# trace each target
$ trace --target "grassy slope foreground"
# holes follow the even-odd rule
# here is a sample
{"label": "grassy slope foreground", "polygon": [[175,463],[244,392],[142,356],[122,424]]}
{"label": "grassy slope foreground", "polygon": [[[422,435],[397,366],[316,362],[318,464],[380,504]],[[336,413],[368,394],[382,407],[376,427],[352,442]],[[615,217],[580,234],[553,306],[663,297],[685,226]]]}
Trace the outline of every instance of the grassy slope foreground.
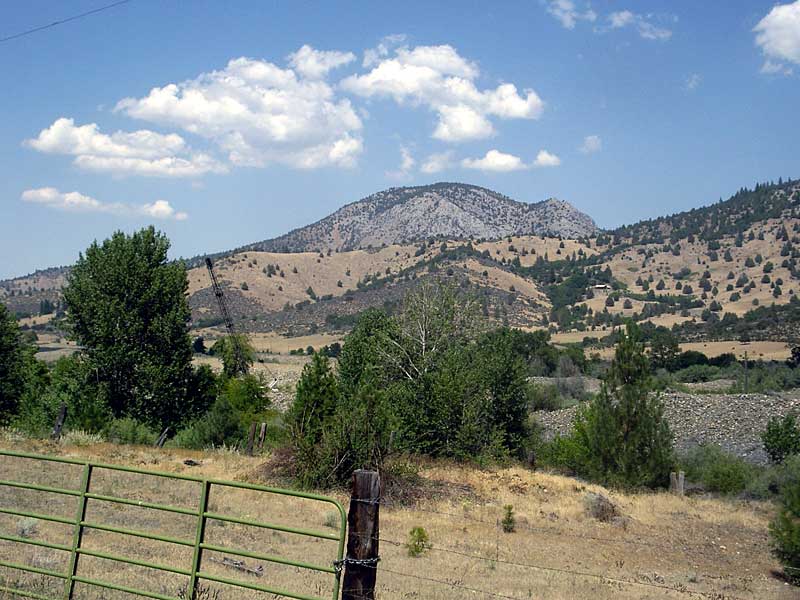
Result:
{"label": "grassy slope foreground", "polygon": [[[466,589],[489,591],[497,597],[560,600],[590,597],[597,600],[624,598],[796,598],[796,591],[771,575],[778,566],[768,553],[767,524],[773,512],[771,504],[698,498],[679,498],[665,494],[623,495],[572,479],[513,467],[481,470],[431,461],[420,466],[418,475],[406,476],[404,485],[388,482],[386,505],[381,508],[378,598],[385,600],[406,598],[447,599],[493,597]],[[105,444],[74,446],[5,438],[0,446],[193,475],[281,485],[264,458],[250,458],[229,453],[162,450]],[[270,501],[246,491],[238,490],[210,498],[213,511],[325,531],[334,521],[329,508],[278,496]],[[315,562],[326,562],[334,551],[329,542],[212,522],[207,533],[214,542]],[[88,517],[135,529],[164,532],[177,537],[193,537],[193,519],[159,514],[155,511],[90,501]],[[144,478],[98,472],[95,484],[100,493],[188,506],[196,502],[196,494],[181,483],[152,482]],[[327,597],[327,578],[280,565],[265,564],[262,578],[244,574],[221,564],[222,556],[208,552],[203,568],[220,575]],[[132,556],[151,563],[179,565],[190,559],[188,549],[91,530],[84,540],[87,547]],[[156,593],[177,594],[184,582],[182,576],[146,574],[142,570],[88,557],[83,558],[80,571],[126,585],[143,585]],[[0,477],[66,486],[63,472],[28,468],[16,459],[1,458]],[[59,568],[65,555],[28,545],[25,549],[1,542],[0,560],[28,561],[46,568]],[[60,524],[27,523],[2,515],[3,528],[24,529],[29,538],[69,544],[71,532]],[[605,493],[617,503],[622,516],[614,524],[600,522],[585,512],[585,497],[591,491]],[[42,503],[30,492],[0,487],[0,505],[42,511]],[[404,545],[413,526],[426,528],[432,548],[412,559]],[[499,526],[504,505],[513,505],[517,531],[505,534]],[[216,599],[234,600],[267,596],[226,588]],[[46,595],[53,584],[36,575],[21,577]],[[72,507],[51,498],[46,510],[72,515]],[[82,589],[82,597],[98,599],[122,597]],[[193,467],[183,465],[188,457],[201,464]],[[259,567],[258,561],[246,560],[247,567]],[[344,493],[333,494],[346,503]],[[0,568],[0,578],[10,573]]]}

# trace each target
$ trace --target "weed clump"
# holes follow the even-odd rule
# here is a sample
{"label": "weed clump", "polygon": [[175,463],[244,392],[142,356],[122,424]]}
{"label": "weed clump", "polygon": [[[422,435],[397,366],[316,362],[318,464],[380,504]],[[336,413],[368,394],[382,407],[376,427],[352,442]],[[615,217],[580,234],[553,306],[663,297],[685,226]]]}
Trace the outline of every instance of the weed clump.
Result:
{"label": "weed clump", "polygon": [[516,526],[516,520],[514,514],[512,505],[504,505],[504,516],[501,522],[502,529],[506,533],[514,533]]}
{"label": "weed clump", "polygon": [[38,520],[33,518],[22,518],[17,524],[16,529],[16,533],[18,537],[26,539],[34,537],[38,531]]}
{"label": "weed clump", "polygon": [[418,557],[424,554],[428,550],[432,548],[427,531],[422,527],[413,527],[410,532],[408,541],[406,545],[409,557]]}

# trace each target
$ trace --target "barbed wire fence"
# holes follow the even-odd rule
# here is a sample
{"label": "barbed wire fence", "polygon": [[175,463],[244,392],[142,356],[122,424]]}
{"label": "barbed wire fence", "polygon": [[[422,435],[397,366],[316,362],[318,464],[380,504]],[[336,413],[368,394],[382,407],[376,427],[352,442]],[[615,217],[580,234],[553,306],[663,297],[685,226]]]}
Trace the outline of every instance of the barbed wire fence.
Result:
{"label": "barbed wire fence", "polygon": [[[479,550],[474,547],[458,548],[440,544],[426,546],[424,552],[439,553],[484,562],[492,566],[503,565],[533,571],[556,574],[578,579],[592,579],[602,584],[616,586],[620,589],[627,587],[653,591],[657,590],[676,597],[703,598],[714,600],[747,600],[742,597],[722,592],[693,589],[686,585],[636,579],[616,576],[579,569],[540,564],[530,561],[500,557],[501,519],[491,520],[473,515],[397,503],[387,498],[382,497],[375,500],[368,500],[351,498],[351,502],[393,509],[403,509],[443,516],[458,522],[479,524],[497,529],[497,544],[494,556],[489,556],[485,550]],[[449,589],[463,597],[469,594],[477,598],[498,598],[506,600],[520,600],[537,597],[536,595],[518,596],[500,592],[487,586],[466,585],[463,581],[449,581],[434,573],[430,574],[417,570],[410,572],[396,568],[391,557],[376,555],[374,563],[369,568],[385,574],[415,582],[418,587],[434,584]],[[569,532],[553,528],[533,526],[527,523],[515,522],[515,531],[528,531],[532,533],[562,537],[598,544],[613,544],[679,552],[688,555],[714,548],[714,544],[666,544],[640,539],[606,537]],[[408,542],[381,535],[373,536],[360,534],[351,530],[348,535],[396,548],[408,548]],[[377,595],[364,595],[357,590],[344,587],[342,597],[354,600],[372,600],[381,597],[380,591]]]}

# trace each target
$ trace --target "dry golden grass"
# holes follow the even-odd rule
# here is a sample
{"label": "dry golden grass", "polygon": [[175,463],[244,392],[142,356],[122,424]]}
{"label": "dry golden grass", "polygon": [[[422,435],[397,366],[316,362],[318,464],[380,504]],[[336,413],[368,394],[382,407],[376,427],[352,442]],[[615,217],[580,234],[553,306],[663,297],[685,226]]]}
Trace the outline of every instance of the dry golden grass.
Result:
{"label": "dry golden grass", "polygon": [[38,359],[48,362],[53,362],[64,356],[69,356],[79,349],[76,343],[61,336],[50,333],[39,333],[37,341],[39,348],[37,355]]}
{"label": "dry golden grass", "polygon": [[[560,240],[556,238],[543,238],[539,236],[511,236],[511,241],[507,238],[475,244],[475,248],[480,251],[489,250],[494,260],[500,260],[504,258],[509,261],[519,257],[522,266],[532,266],[540,255],[550,261],[562,260],[582,249],[588,257],[597,254],[596,250],[576,240]],[[563,241],[564,248],[559,248]],[[515,250],[509,250],[511,245]],[[527,254],[522,253],[527,249]]]}
{"label": "dry golden grass", "polygon": [[21,327],[26,325],[28,326],[41,325],[45,324],[49,322],[56,316],[52,313],[45,315],[36,315],[28,317],[25,317],[18,319],[18,323]]}
{"label": "dry golden grass", "polygon": [[[307,291],[310,286],[317,296],[329,294],[340,297],[348,289],[355,289],[358,282],[368,275],[385,276],[387,271],[395,273],[439,254],[441,245],[437,243],[422,255],[416,257],[417,245],[394,245],[375,250],[359,250],[321,255],[312,252],[294,253],[242,252],[222,259],[214,267],[220,279],[238,289],[247,297],[257,301],[265,310],[281,310],[288,301],[291,305],[309,298]],[[562,242],[555,238],[542,239],[538,236],[513,236],[511,244],[506,239],[478,244],[474,247],[480,251],[489,250],[495,260],[520,258],[521,264],[527,266],[533,264],[537,257],[547,255],[549,260],[559,260],[582,248],[587,255],[595,255],[596,251],[574,240],[563,240],[564,249],[558,248]],[[508,291],[513,284],[519,294],[530,303],[548,307],[549,303],[533,282],[499,269],[482,267],[477,261],[469,260],[464,265],[479,280],[484,270],[489,270],[489,285]],[[189,295],[210,286],[205,266],[188,271]],[[263,271],[268,264],[278,265],[284,274],[269,277]],[[449,247],[463,245],[464,241],[452,241],[445,243]],[[247,284],[248,290],[240,290],[243,283]],[[509,245],[514,245],[517,251],[509,251]],[[521,255],[524,247],[530,254]]]}
{"label": "dry golden grass", "polygon": [[[433,598],[443,600],[491,597],[466,588],[517,598],[542,598],[546,600],[641,598],[690,598],[680,590],[692,590],[713,598],[782,599],[797,598],[796,592],[769,573],[778,566],[768,552],[766,527],[773,510],[771,505],[652,494],[622,495],[564,477],[514,467],[482,470],[427,461],[419,466],[419,479],[414,481],[417,503],[406,507],[393,504],[412,490],[395,482],[386,489],[388,497],[381,511],[378,599]],[[31,441],[13,444],[18,448],[200,476],[277,483],[262,460],[225,453],[207,453],[102,445],[76,448]],[[211,495],[215,511],[330,532],[330,507],[238,490]],[[325,563],[332,558],[332,543],[238,526],[216,524],[208,530],[214,543]],[[198,492],[189,484],[173,484],[156,478],[101,472],[95,483],[101,493],[194,507]],[[106,520],[133,528],[192,537],[192,518],[176,518],[151,510],[92,501],[92,520]],[[264,577],[240,573],[211,560],[208,553],[202,568],[228,576],[329,598],[325,577],[264,562]],[[163,564],[183,565],[189,557],[160,542],[147,542],[94,531],[85,536],[87,546]],[[183,583],[180,576],[161,576],[97,559],[87,559],[78,566],[81,573],[174,595]],[[624,526],[601,523],[586,514],[584,501],[587,490],[605,492],[617,503],[626,519]],[[66,475],[24,465],[0,457],[0,477],[66,485]],[[56,559],[41,549],[20,550],[20,546],[0,542],[0,557],[54,566]],[[427,530],[433,547],[418,558],[409,557],[405,546],[410,528],[420,526]],[[0,501],[5,506],[44,508],[28,495],[0,489]],[[513,505],[517,531],[504,534],[498,524],[504,504]],[[65,540],[70,532],[40,524],[33,539]],[[226,600],[267,597],[256,593],[225,587],[220,598]],[[81,589],[83,598],[122,598],[127,596]],[[72,508],[51,501],[46,510],[71,512]],[[26,585],[34,585],[40,577],[21,577]],[[189,468],[182,463],[188,457],[201,465]],[[0,520],[0,530],[19,523]],[[344,503],[347,496],[338,492],[333,494]],[[255,568],[260,562],[246,559],[248,565]]]}
{"label": "dry golden grass", "polygon": [[556,344],[561,344],[580,343],[587,337],[597,339],[601,339],[611,334],[612,330],[610,328],[604,331],[603,330],[587,331],[579,331],[559,332],[551,335],[551,341]]}
{"label": "dry golden grass", "polygon": [[790,344],[782,341],[757,341],[751,342],[727,341],[711,341],[709,342],[697,342],[681,344],[681,350],[697,350],[711,357],[718,356],[725,353],[733,353],[740,359],[744,358],[746,353],[750,360],[785,360],[791,356]]}
{"label": "dry golden grass", "polygon": [[[740,249],[735,246],[733,236],[720,240],[722,248],[718,251],[719,261],[709,261],[707,243],[699,240],[691,243],[684,239],[679,243],[681,250],[679,257],[664,251],[660,245],[639,245],[614,256],[612,260],[602,265],[611,267],[614,277],[623,282],[633,291],[643,292],[635,283],[638,278],[647,279],[652,275],[654,280],[650,288],[662,278],[667,286],[661,293],[680,293],[676,288],[676,274],[684,267],[691,269],[691,274],[680,281],[693,287],[695,297],[699,297],[702,292],[699,286],[702,273],[708,269],[713,284],[718,288],[719,292],[716,298],[708,297],[707,304],[714,298],[722,304],[724,311],[741,315],[754,308],[753,301],[757,299],[761,306],[787,303],[791,297],[789,291],[800,292],[788,269],[780,266],[785,258],[780,255],[783,243],[775,241],[775,234],[784,223],[789,232],[799,220],[791,218],[785,222],[772,219],[758,224],[744,232],[745,241]],[[764,266],[767,262],[772,262],[774,267],[769,276],[773,282],[779,278],[784,281],[781,297],[774,298],[769,283],[761,283]],[[742,272],[756,282],[756,287],[747,294],[741,294],[741,289],[726,291],[727,284],[733,284]],[[642,248],[654,251],[656,255],[643,266],[643,256],[637,253]],[[745,267],[746,258],[756,258],[760,253],[763,262],[752,267]],[[751,230],[756,237],[763,232],[765,239],[746,240]],[[733,291],[740,291],[741,299],[737,301],[729,301]],[[724,260],[725,248],[730,251],[732,260],[728,262]],[[727,279],[729,271],[734,273],[734,280]]]}
{"label": "dry golden grass", "polygon": [[[301,349],[305,350],[309,345],[317,349],[335,342],[342,343],[343,335],[324,333],[292,337],[286,337],[274,332],[267,333],[248,333],[246,337],[257,353],[272,354],[287,354],[292,350]],[[221,331],[211,328],[204,328],[196,331],[196,335],[202,336],[207,348],[211,347],[218,339],[224,335]]]}
{"label": "dry golden grass", "polygon": [[[241,292],[246,296],[260,303],[265,310],[281,310],[287,302],[293,304],[309,299],[307,291],[310,286],[318,297],[328,294],[341,297],[348,289],[356,289],[357,283],[367,275],[385,276],[387,269],[394,273],[428,258],[434,253],[439,253],[438,246],[415,258],[416,246],[393,245],[373,251],[359,250],[320,256],[313,252],[296,253],[242,252],[218,261],[214,269],[222,283],[228,283],[240,290],[243,283],[247,284],[248,290]],[[189,295],[211,286],[205,266],[188,270]],[[263,271],[269,264],[278,265],[283,273],[283,278],[279,273],[270,277]],[[343,286],[337,285],[340,280]]]}
{"label": "dry golden grass", "polygon": [[679,324],[691,320],[694,316],[683,317],[678,314],[664,314],[649,319],[650,322],[657,326],[663,326],[671,329],[675,324]]}
{"label": "dry golden grass", "polygon": [[[779,361],[786,360],[791,354],[790,345],[782,341],[741,342],[733,340],[681,343],[680,347],[682,351],[694,350],[701,352],[710,358],[727,353],[734,353],[738,359],[743,359],[747,352],[747,357],[751,360]],[[602,359],[609,360],[614,357],[615,347],[600,348],[597,352]]]}
{"label": "dry golden grass", "polygon": [[289,338],[272,333],[255,333],[248,336],[251,343],[257,352],[288,354],[290,350],[305,349],[309,346],[319,349],[323,346],[332,344],[336,342],[342,343],[342,336],[335,334],[318,334],[294,337]]}

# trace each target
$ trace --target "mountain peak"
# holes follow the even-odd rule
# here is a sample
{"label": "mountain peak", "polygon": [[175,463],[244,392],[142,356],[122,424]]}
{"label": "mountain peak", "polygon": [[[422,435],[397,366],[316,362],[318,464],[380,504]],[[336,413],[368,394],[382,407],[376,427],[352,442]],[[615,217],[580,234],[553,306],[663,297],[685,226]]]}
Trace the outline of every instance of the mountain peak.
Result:
{"label": "mountain peak", "polygon": [[546,235],[573,238],[593,234],[597,229],[593,220],[564,200],[553,198],[536,203],[519,202],[492,190],[471,184],[452,182],[438,182],[430,185],[388,188],[346,205],[322,220],[277,238],[250,245],[246,249],[291,252],[314,251],[326,249],[344,251],[387,244],[415,242],[433,237],[494,239],[510,235]]}

